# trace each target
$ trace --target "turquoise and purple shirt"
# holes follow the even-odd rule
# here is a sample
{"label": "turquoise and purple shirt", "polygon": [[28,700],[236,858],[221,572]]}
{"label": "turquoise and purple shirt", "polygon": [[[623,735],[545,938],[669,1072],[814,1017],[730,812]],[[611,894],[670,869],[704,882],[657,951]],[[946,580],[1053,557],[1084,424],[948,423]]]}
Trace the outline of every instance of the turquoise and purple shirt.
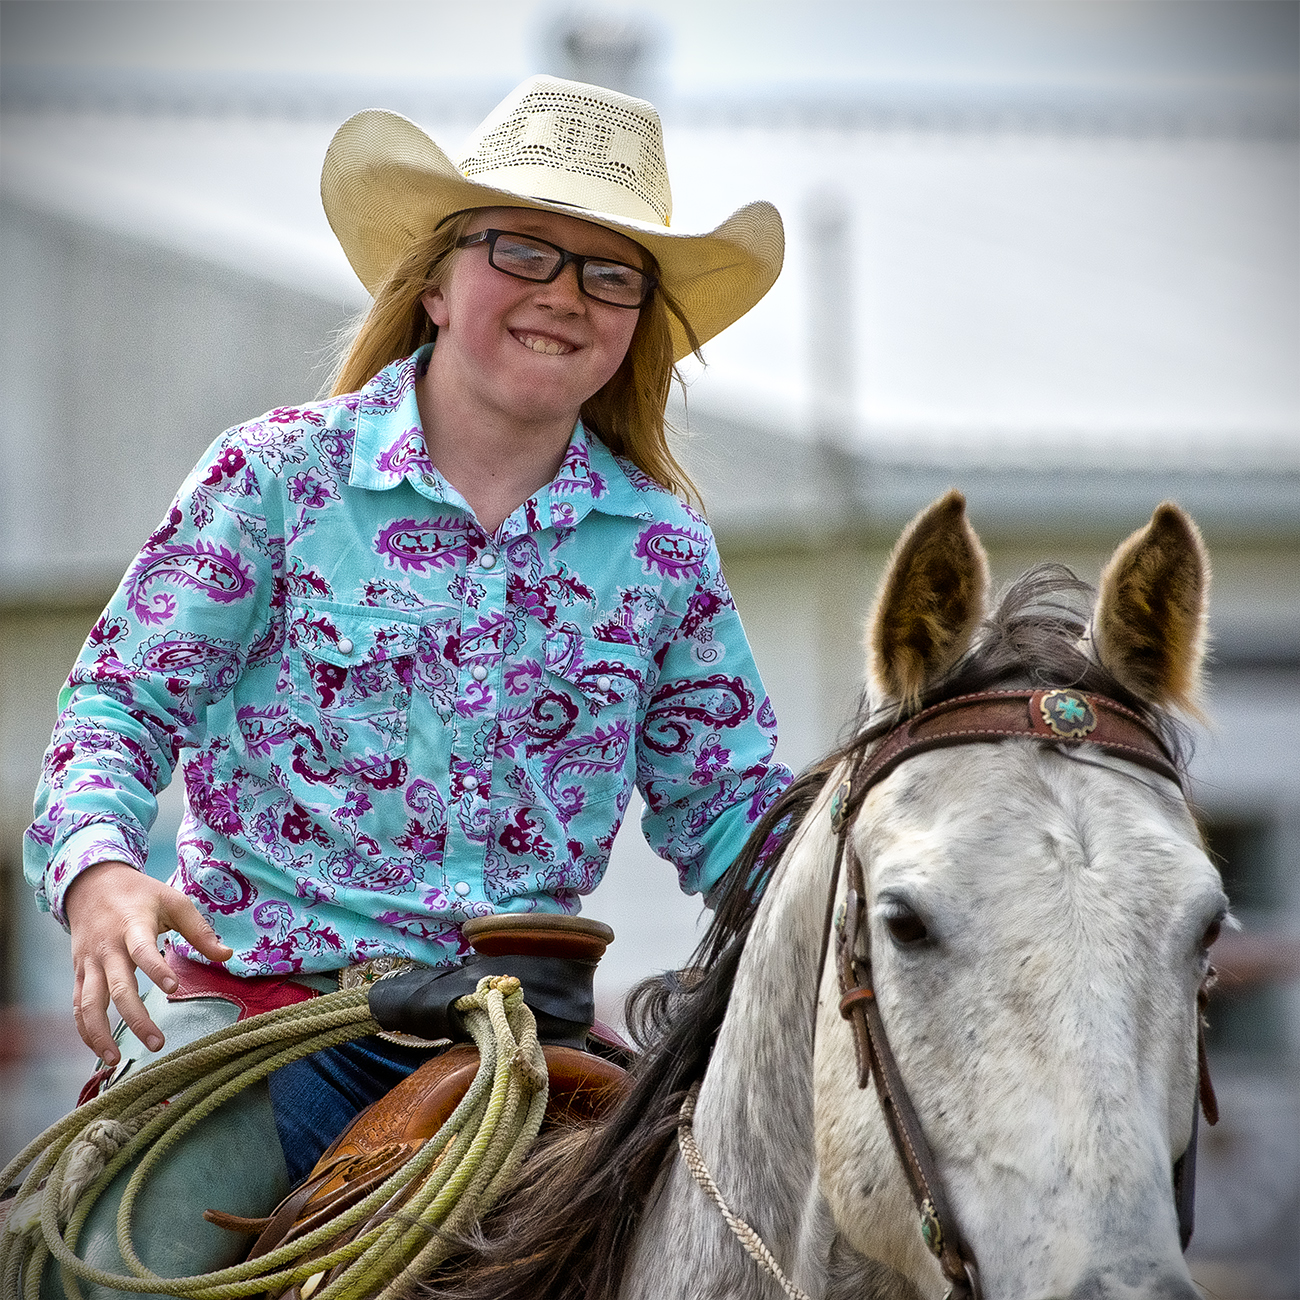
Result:
{"label": "turquoise and purple shirt", "polygon": [[684,890],[708,891],[732,862],[755,821],[790,779],[774,759],[775,723],[706,523],[676,498],[577,426],[558,475],[490,535],[427,459],[413,385],[428,350],[388,367],[359,393],[270,414],[223,434],[196,468],[92,631],[67,683],[26,843],[26,871],[41,904],[63,921],[63,895],[80,870],[109,859],[144,867],[156,793],[182,764],[187,799],[172,884],[193,899],[236,955],[227,965],[236,974],[326,971],[387,953],[440,965],[462,953],[461,921],[491,912],[570,911],[599,882],[634,785],[645,798],[644,832],[653,849],[676,865]]}

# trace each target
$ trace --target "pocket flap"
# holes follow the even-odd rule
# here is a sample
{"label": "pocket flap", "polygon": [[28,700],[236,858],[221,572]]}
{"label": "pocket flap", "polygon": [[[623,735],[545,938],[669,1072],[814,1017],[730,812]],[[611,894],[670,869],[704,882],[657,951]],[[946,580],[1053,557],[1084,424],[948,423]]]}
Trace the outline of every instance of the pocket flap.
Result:
{"label": "pocket flap", "polygon": [[548,670],[566,681],[597,707],[629,699],[636,700],[645,681],[646,664],[634,646],[583,637],[571,629],[560,628],[547,637],[544,653]]}
{"label": "pocket flap", "polygon": [[319,660],[341,667],[383,661],[401,655],[413,654],[417,649],[421,628],[420,623],[394,618],[392,611],[351,606],[343,607],[321,603],[293,605],[290,618],[289,639],[295,648]]}

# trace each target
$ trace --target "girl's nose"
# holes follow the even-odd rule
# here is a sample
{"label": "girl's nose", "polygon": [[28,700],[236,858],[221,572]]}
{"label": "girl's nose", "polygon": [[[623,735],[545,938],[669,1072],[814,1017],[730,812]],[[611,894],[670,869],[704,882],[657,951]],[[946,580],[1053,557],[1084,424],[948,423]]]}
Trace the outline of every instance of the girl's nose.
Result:
{"label": "girl's nose", "polygon": [[564,267],[558,277],[547,284],[539,285],[539,301],[552,305],[555,309],[572,311],[585,310],[585,296],[582,292],[578,276],[578,266],[571,264]]}

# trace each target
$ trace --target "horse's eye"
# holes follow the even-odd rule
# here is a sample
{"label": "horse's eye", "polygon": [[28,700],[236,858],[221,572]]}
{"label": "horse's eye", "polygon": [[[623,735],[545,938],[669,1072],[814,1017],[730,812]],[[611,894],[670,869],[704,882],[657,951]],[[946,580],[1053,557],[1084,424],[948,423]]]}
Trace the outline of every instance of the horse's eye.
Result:
{"label": "horse's eye", "polygon": [[1223,921],[1223,917],[1216,917],[1207,927],[1201,942],[1204,949],[1208,950],[1220,937]]}
{"label": "horse's eye", "polygon": [[896,944],[903,947],[916,946],[929,940],[929,933],[922,919],[909,907],[897,901],[892,901],[886,907],[884,917],[885,927]]}

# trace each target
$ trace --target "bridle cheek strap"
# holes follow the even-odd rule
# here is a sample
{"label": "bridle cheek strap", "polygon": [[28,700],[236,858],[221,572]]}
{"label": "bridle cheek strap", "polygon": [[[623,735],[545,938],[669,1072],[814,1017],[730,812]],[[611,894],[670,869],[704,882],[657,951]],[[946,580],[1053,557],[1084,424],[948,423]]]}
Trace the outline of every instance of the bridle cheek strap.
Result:
{"label": "bridle cheek strap", "polygon": [[1193,1107],[1191,1132],[1187,1147],[1173,1165],[1173,1184],[1181,1249],[1186,1252],[1194,1231],[1195,1182],[1199,1115],[1203,1112],[1208,1123],[1213,1126],[1218,1122],[1219,1114],[1216,1095],[1209,1069],[1204,1033],[1206,1022],[1205,1014],[1209,993],[1216,977],[1215,969],[1211,966],[1197,993],[1197,1031],[1198,1105]]}
{"label": "bridle cheek strap", "polygon": [[[841,1013],[852,1027],[860,1088],[873,1080],[890,1135],[908,1181],[919,1214],[922,1236],[950,1283],[949,1300],[982,1300],[976,1263],[947,1202],[937,1168],[888,1041],[874,989],[865,875],[849,831],[870,789],[910,756],[942,747],[1020,737],[1073,746],[1085,743],[1148,768],[1182,786],[1181,775],[1168,751],[1143,716],[1106,697],[1070,689],[981,692],[944,701],[899,724],[858,765],[831,797],[831,821],[838,842],[823,938],[823,965],[834,925]],[[1193,1217],[1196,1129],[1194,1121],[1190,1145],[1172,1169],[1182,1248],[1190,1241]],[[1209,982],[1198,993],[1198,1053],[1199,1099],[1210,1124],[1217,1121],[1217,1109],[1205,1051],[1202,1019]],[[846,873],[846,899],[836,918],[833,911],[841,868]]]}
{"label": "bridle cheek strap", "polygon": [[841,996],[840,1011],[853,1028],[859,1087],[865,1089],[874,1077],[877,1094],[890,1135],[901,1162],[919,1214],[922,1237],[950,1282],[949,1300],[982,1300],[974,1257],[961,1236],[948,1206],[936,1165],[889,1044],[874,991],[862,866],[850,837],[841,834],[839,848],[846,870],[847,898],[836,936],[836,958]]}

